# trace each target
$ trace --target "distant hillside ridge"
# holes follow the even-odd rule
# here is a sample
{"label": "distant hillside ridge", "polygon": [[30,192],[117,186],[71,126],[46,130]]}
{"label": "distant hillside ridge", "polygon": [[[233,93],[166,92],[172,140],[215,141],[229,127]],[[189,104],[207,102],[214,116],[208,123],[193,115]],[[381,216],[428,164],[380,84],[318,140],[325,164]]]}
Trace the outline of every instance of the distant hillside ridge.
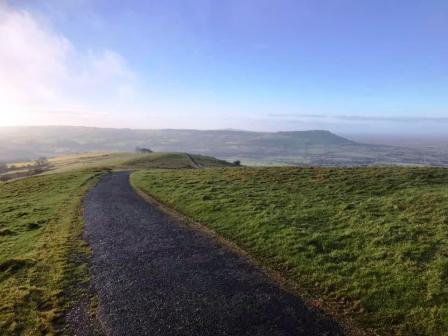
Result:
{"label": "distant hillside ridge", "polygon": [[[329,131],[325,130],[312,130],[308,131],[301,131],[279,132],[272,133],[272,139],[268,139],[273,143],[276,141],[286,141],[286,145],[301,145],[305,143],[319,145],[356,145],[356,142],[335,134]],[[266,136],[266,133],[261,133]]]}
{"label": "distant hillside ridge", "polygon": [[416,149],[392,146],[363,144],[335,134],[327,130],[294,131],[284,132],[258,132],[235,130],[208,130],[170,129],[148,130],[123,129],[65,126],[41,126],[39,127],[20,127],[0,128],[0,162],[8,162],[34,159],[41,156],[50,157],[88,152],[133,152],[136,147],[144,147],[159,152],[184,152],[212,156],[229,161],[240,160],[243,164],[272,165],[354,166],[375,165],[431,165],[444,166],[448,165],[448,152],[443,153],[430,149]]}

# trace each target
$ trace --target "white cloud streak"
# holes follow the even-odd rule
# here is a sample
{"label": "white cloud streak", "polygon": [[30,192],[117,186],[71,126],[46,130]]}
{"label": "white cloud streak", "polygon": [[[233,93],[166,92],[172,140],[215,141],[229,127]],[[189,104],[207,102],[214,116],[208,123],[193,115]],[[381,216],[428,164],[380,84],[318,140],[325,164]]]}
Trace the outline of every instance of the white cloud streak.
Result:
{"label": "white cloud streak", "polygon": [[348,122],[377,122],[400,123],[420,123],[424,122],[433,123],[448,123],[448,117],[434,117],[430,116],[426,117],[400,116],[373,116],[339,115],[332,115],[310,114],[294,114],[274,113],[269,115],[269,117],[276,118],[287,118],[299,120],[304,119],[313,120],[328,120]]}

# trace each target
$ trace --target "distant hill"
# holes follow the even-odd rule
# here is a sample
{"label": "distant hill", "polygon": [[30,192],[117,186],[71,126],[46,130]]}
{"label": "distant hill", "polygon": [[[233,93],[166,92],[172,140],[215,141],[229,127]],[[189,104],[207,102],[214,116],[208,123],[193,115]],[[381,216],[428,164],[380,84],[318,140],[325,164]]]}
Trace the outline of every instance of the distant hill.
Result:
{"label": "distant hill", "polygon": [[353,166],[387,164],[414,165],[448,165],[448,153],[443,153],[434,148],[411,148],[394,146],[374,145],[359,143],[323,130],[287,132],[254,132],[235,130],[211,130],[207,131],[191,130],[175,130],[171,129],[159,130],[114,129],[66,126],[62,127],[50,126],[52,127],[26,127],[0,128],[0,161],[13,161],[34,159],[40,156],[48,157],[93,151],[124,152],[134,151],[135,147],[145,147],[162,152],[185,152],[212,156],[227,160],[240,160],[245,164],[290,165]]}

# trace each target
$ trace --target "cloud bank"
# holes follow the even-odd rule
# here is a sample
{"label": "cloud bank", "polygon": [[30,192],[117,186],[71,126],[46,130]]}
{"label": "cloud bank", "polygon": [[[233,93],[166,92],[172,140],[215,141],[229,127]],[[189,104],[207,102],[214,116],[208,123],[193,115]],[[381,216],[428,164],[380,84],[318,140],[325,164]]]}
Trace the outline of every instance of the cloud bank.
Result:
{"label": "cloud bank", "polygon": [[124,58],[118,53],[109,49],[91,50],[80,50],[67,38],[54,31],[51,26],[24,10],[17,10],[0,1],[0,125],[64,123],[92,123],[106,114],[108,107],[112,108],[124,104],[135,94],[136,77]]}

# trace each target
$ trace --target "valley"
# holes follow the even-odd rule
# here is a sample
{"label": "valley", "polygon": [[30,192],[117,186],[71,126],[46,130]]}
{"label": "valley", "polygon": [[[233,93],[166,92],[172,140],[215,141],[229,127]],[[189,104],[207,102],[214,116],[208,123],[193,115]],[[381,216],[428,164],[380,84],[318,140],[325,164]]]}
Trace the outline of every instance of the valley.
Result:
{"label": "valley", "polygon": [[324,130],[287,132],[255,132],[231,130],[176,130],[172,129],[158,130],[141,130],[51,126],[53,127],[20,127],[0,128],[0,162],[10,162],[34,160],[40,157],[52,157],[93,152],[132,152],[138,147],[146,147],[158,152],[185,152],[216,157],[231,162],[238,160],[246,165],[283,166],[365,166],[384,165],[415,166],[448,166],[448,153],[443,146],[417,146],[411,143],[388,145],[357,142]]}

